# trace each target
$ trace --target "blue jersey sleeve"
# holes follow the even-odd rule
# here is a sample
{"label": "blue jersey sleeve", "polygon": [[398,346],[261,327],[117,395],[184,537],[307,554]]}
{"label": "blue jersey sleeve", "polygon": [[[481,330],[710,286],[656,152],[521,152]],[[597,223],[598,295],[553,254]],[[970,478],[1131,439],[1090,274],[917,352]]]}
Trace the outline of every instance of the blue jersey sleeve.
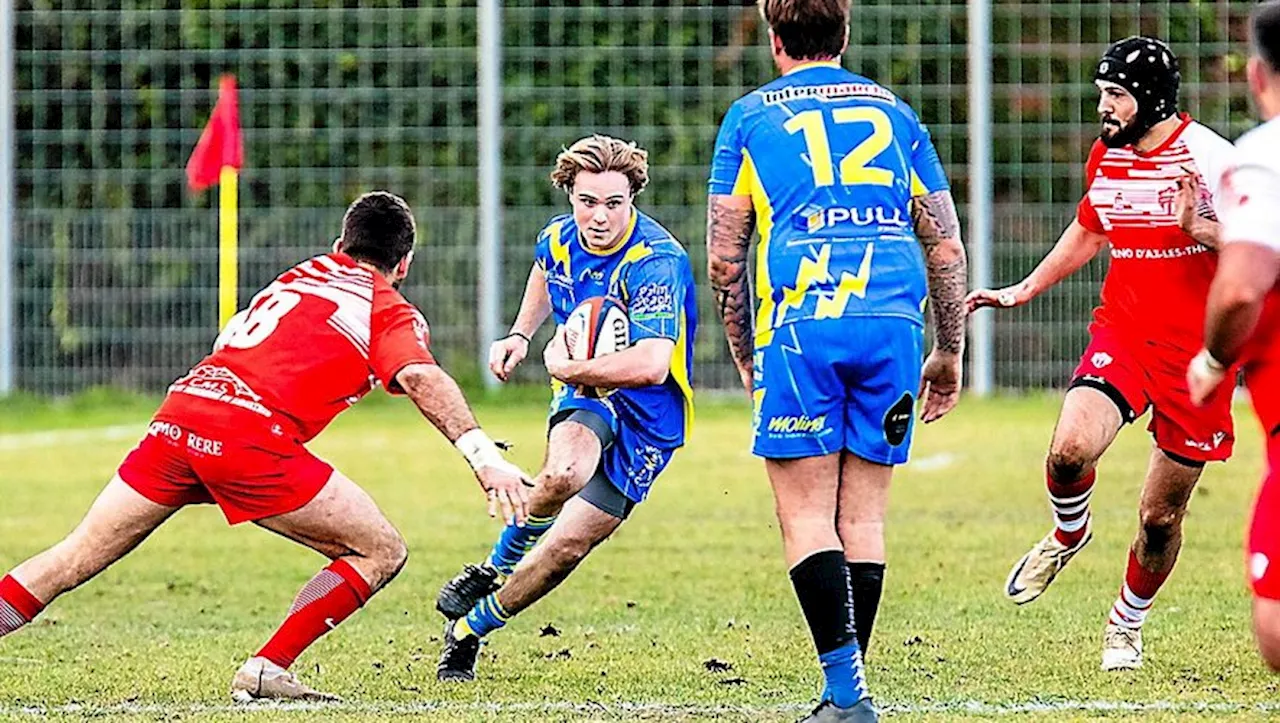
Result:
{"label": "blue jersey sleeve", "polygon": [[937,152],[927,128],[917,120],[919,133],[913,142],[911,153],[912,174],[911,179],[911,197],[920,196],[940,191],[949,190],[949,184]]}
{"label": "blue jersey sleeve", "polygon": [[550,264],[550,225],[542,229],[538,235],[535,245],[534,256],[534,265],[538,268],[545,272]]}
{"label": "blue jersey sleeve", "polygon": [[650,338],[678,340],[684,310],[683,305],[686,294],[685,275],[681,273],[680,259],[672,256],[656,255],[632,264],[627,270],[625,283],[627,312],[630,322],[630,333],[632,342]]}
{"label": "blue jersey sleeve", "polygon": [[723,120],[715,144],[708,187],[709,194],[738,195],[748,195],[739,188],[739,180],[744,164],[748,162],[745,152],[745,142],[742,125],[743,115],[741,102],[732,105]]}

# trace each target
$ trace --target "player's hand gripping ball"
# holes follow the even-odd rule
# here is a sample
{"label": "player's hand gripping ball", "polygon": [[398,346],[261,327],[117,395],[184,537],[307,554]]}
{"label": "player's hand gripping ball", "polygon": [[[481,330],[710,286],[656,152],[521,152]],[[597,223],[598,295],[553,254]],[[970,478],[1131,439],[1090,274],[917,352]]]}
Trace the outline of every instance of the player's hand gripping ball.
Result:
{"label": "player's hand gripping ball", "polygon": [[[630,346],[629,321],[624,307],[618,300],[608,297],[593,297],[582,302],[571,312],[564,325],[566,347],[570,360],[583,361],[624,350]],[[583,387],[583,391],[587,396],[602,397],[613,391]]]}

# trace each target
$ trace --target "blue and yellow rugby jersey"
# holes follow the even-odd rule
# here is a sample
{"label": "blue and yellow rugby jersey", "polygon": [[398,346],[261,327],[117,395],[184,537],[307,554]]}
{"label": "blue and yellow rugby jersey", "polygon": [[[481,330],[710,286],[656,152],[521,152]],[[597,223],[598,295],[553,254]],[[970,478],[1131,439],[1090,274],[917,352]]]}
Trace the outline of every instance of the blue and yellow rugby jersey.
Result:
{"label": "blue and yellow rugby jersey", "polygon": [[736,101],[726,114],[717,138],[709,185],[709,193],[752,196],[760,237],[756,261],[757,345],[766,343],[773,330],[795,321],[872,315],[906,317],[922,324],[927,287],[923,258],[915,237],[909,211],[911,197],[948,189],[947,180],[929,134],[911,108],[883,87],[832,62],[807,63]]}
{"label": "blue and yellow rugby jersey", "polygon": [[[666,229],[644,213],[635,211],[623,241],[609,251],[596,251],[580,240],[577,227],[570,213],[552,218],[538,236],[534,261],[545,273],[555,324],[562,325],[579,303],[594,296],[611,296],[624,302],[630,321],[630,337],[633,343],[646,338],[666,338],[675,342],[670,376],[662,385],[618,390],[605,399],[616,410],[619,420],[661,448],[681,447],[693,417],[692,371],[693,345],[697,324],[695,286],[691,266],[684,248]],[[551,413],[555,414],[567,397],[557,393]]]}

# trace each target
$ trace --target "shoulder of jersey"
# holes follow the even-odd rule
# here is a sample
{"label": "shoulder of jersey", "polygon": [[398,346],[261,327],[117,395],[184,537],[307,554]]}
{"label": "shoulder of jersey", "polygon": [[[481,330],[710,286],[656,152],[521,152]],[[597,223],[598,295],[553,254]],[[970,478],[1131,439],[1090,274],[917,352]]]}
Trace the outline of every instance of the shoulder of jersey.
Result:
{"label": "shoulder of jersey", "polygon": [[558,224],[563,225],[562,231],[573,224],[569,223],[573,214],[567,213],[552,216],[544,225],[542,231],[540,231],[540,236],[549,233],[552,228]]}
{"label": "shoulder of jersey", "polygon": [[640,240],[652,248],[655,253],[685,255],[685,250],[682,244],[676,239],[674,235],[653,218],[639,211],[639,218],[637,222],[640,235]]}
{"label": "shoulder of jersey", "polygon": [[1227,139],[1211,128],[1193,119],[1183,131],[1183,139],[1193,144],[1205,144],[1212,147],[1216,151],[1229,149],[1233,145]]}
{"label": "shoulder of jersey", "polygon": [[1100,138],[1095,138],[1090,148],[1086,162],[1086,173],[1089,178],[1093,177],[1097,171],[1102,158],[1106,155],[1109,149]]}
{"label": "shoulder of jersey", "polygon": [[1262,124],[1244,133],[1235,143],[1236,148],[1247,152],[1248,157],[1258,153],[1258,160],[1268,157],[1274,157],[1280,140],[1280,117]]}

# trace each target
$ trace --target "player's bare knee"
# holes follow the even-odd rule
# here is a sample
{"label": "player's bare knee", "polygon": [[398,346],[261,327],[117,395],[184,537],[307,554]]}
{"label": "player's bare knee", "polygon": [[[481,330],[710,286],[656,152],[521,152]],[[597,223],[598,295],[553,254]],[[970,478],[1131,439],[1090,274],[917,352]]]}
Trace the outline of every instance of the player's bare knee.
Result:
{"label": "player's bare knee", "polygon": [[1255,608],[1253,621],[1255,636],[1260,654],[1264,661],[1272,671],[1280,673],[1280,616],[1261,612]]}
{"label": "player's bare knee", "polygon": [[367,574],[374,578],[369,581],[375,589],[384,585],[396,576],[403,568],[407,561],[408,555],[407,543],[396,529],[388,523],[375,533],[360,541],[352,554],[365,560],[364,568]]}
{"label": "player's bare knee", "polygon": [[549,461],[540,473],[537,483],[542,495],[558,501],[565,501],[574,495],[581,485],[582,470],[576,460]]}
{"label": "player's bare knee", "polygon": [[403,538],[397,533],[394,539],[390,543],[385,553],[388,572],[387,581],[397,576],[407,563],[409,554],[407,544]]}
{"label": "player's bare knee", "polygon": [[1091,455],[1078,444],[1071,441],[1061,441],[1055,440],[1052,446],[1047,459],[1047,468],[1050,478],[1061,484],[1067,484],[1080,480],[1089,470],[1092,466],[1094,461]]}
{"label": "player's bare knee", "polygon": [[399,574],[407,562],[408,556],[408,549],[406,541],[395,528],[390,528],[379,542],[377,555],[378,565],[383,577],[383,585]]}
{"label": "player's bare knee", "polygon": [[1280,641],[1273,637],[1265,639],[1259,635],[1258,640],[1259,651],[1264,661],[1272,672],[1280,673]]}
{"label": "player's bare knee", "polygon": [[1171,543],[1178,534],[1183,516],[1182,511],[1168,508],[1145,509],[1140,510],[1140,526],[1139,535],[1142,546],[1147,555],[1162,555],[1167,551]]}

